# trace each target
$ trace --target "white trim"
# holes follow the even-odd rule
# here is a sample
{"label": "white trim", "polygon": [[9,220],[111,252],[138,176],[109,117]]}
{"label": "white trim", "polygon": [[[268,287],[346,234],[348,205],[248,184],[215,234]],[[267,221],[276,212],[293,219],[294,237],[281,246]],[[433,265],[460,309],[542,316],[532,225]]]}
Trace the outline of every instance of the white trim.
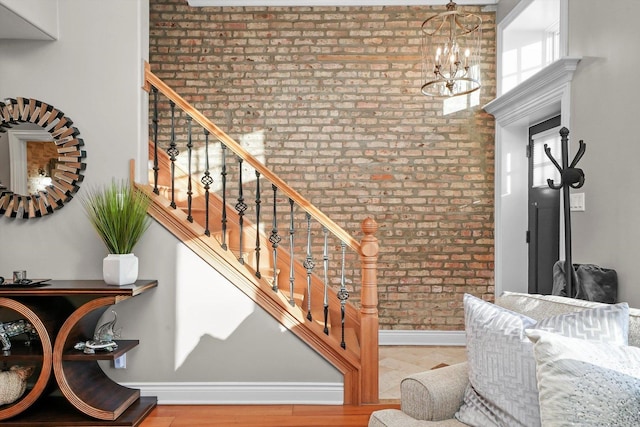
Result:
{"label": "white trim", "polygon": [[[497,25],[498,34],[500,34],[504,28],[510,24],[522,13],[532,4],[534,0],[520,0]],[[500,50],[497,51],[500,52]]]}
{"label": "white trim", "polygon": [[426,330],[379,330],[379,345],[384,346],[402,345],[411,346],[466,346],[465,331],[448,331]]}
{"label": "white trim", "polygon": [[485,111],[495,116],[496,120],[502,125],[508,125],[528,115],[533,111],[551,103],[560,101],[564,92],[564,88],[571,80],[581,58],[575,57],[565,57],[557,60],[517,86],[484,106]]}
{"label": "white trim", "polygon": [[[402,0],[398,1],[390,0],[311,0],[307,1],[295,0],[187,0],[190,7],[240,7],[244,6],[255,7],[270,7],[293,6],[303,7],[326,6],[410,6],[422,6],[435,5],[444,6],[447,2],[443,0]],[[499,0],[460,0],[455,3],[459,5],[493,5],[497,4]]]}
{"label": "white trim", "polygon": [[28,195],[27,144],[28,141],[53,141],[53,138],[49,132],[39,129],[34,130],[9,130],[8,133],[10,165],[11,166],[9,187],[14,193],[22,195]]}
{"label": "white trim", "polygon": [[141,390],[141,396],[157,396],[159,404],[178,404],[182,405],[193,404],[288,404],[339,405],[343,404],[344,387],[342,383],[305,383],[271,382],[257,383],[249,382],[243,383],[225,382],[142,382],[140,383],[122,383],[123,386]]}
{"label": "white trim", "polygon": [[568,55],[569,50],[568,46],[569,30],[568,17],[569,11],[568,0],[560,0],[560,20],[559,24],[560,36],[560,56],[563,57]]}

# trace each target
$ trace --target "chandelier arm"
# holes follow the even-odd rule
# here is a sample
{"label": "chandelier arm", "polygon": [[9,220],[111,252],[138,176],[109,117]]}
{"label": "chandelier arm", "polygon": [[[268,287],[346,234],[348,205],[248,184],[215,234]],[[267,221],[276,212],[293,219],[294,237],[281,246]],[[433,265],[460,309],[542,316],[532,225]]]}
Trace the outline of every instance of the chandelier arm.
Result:
{"label": "chandelier arm", "polygon": [[456,14],[458,15],[455,20],[456,26],[462,30],[463,32],[459,35],[466,35],[471,33],[479,29],[481,22],[474,25],[470,28],[459,21],[458,16],[464,17],[468,17],[470,16],[477,20],[481,20],[480,19],[477,15],[471,14]]}
{"label": "chandelier arm", "polygon": [[[432,36],[441,30],[442,28],[445,24],[447,21],[445,16],[449,14],[450,13],[446,12],[441,14],[435,15],[429,18],[423,22],[422,27],[422,31],[428,35],[428,36]],[[442,18],[442,20],[438,26],[433,30],[435,31],[430,32],[425,26],[432,21],[433,21],[437,18]]]}

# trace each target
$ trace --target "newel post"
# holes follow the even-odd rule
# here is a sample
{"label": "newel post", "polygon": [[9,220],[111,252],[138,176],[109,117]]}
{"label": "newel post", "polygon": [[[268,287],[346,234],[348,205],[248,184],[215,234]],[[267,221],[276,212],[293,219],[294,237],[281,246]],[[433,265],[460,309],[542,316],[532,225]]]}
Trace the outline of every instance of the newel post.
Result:
{"label": "newel post", "polygon": [[377,260],[379,250],[378,239],[374,236],[379,226],[373,218],[367,218],[362,223],[362,230],[364,234],[360,247],[361,269],[361,277],[362,281],[360,314],[361,314],[360,336],[361,340],[361,389],[362,403],[378,403],[379,397],[378,371],[379,367],[378,330],[379,325],[378,318]]}

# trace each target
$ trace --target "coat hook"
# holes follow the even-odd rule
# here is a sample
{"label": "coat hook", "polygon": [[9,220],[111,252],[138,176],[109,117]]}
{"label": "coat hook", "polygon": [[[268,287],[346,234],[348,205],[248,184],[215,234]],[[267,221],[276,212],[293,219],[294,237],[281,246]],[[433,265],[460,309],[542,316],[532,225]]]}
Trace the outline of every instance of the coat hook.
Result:
{"label": "coat hook", "polygon": [[545,153],[560,173],[560,183],[556,184],[553,179],[547,179],[548,186],[555,190],[563,189],[563,205],[565,237],[565,259],[566,291],[568,297],[573,297],[572,275],[573,267],[571,255],[571,232],[570,209],[570,188],[578,189],[584,185],[585,177],[583,170],[575,167],[583,156],[586,150],[586,145],[583,140],[579,140],[579,148],[571,163],[568,162],[568,137],[569,131],[566,127],[562,127],[559,132],[561,137],[561,143],[562,167],[552,155],[550,149],[546,143],[544,146]]}

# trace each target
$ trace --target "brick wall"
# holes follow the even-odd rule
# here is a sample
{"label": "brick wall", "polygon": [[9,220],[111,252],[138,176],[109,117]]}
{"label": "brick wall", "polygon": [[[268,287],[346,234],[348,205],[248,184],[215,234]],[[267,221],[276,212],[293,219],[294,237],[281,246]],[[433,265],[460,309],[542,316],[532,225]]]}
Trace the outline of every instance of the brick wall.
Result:
{"label": "brick wall", "polygon": [[463,326],[462,296],[466,291],[489,300],[493,299],[493,223],[494,119],[480,108],[495,96],[495,12],[482,12],[480,7],[463,7],[483,16],[483,85],[478,106],[451,114],[443,114],[443,102],[420,95],[420,25],[425,18],[445,7],[280,7],[190,8],[185,0],[150,0],[150,64],[154,72],[237,141],[249,133],[260,133],[264,140],[266,164],[294,188],[360,240],[360,221],[371,215],[380,224],[379,293],[380,323],[382,329],[418,329],[457,330]]}

